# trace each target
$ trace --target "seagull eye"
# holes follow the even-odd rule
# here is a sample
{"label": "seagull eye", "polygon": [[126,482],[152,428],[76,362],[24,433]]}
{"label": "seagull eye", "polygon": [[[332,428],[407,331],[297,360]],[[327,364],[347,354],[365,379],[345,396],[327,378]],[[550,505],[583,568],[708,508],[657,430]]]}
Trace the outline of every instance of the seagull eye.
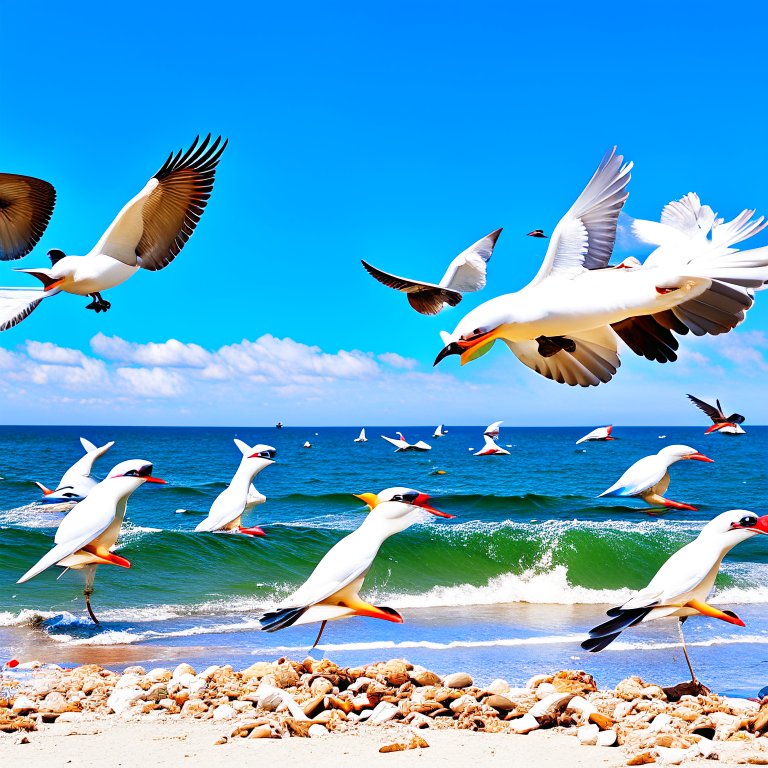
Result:
{"label": "seagull eye", "polygon": [[418,493],[414,492],[410,492],[410,493],[403,494],[402,498],[406,501],[411,502],[415,501],[418,497]]}
{"label": "seagull eye", "polygon": [[753,515],[745,515],[739,522],[739,526],[743,528],[749,528],[754,527],[757,523],[757,517]]}
{"label": "seagull eye", "polygon": [[137,470],[133,469],[135,470],[128,470],[130,471],[124,473],[124,476],[138,476],[138,474]]}
{"label": "seagull eye", "polygon": [[391,502],[392,501],[401,501],[403,500],[403,496],[399,494],[392,496]]}

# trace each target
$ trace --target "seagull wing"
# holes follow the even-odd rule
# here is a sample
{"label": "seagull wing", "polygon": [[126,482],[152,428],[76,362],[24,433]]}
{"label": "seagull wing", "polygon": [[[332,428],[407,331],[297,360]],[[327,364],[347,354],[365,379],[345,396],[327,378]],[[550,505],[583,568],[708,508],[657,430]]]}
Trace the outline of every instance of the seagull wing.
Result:
{"label": "seagull wing", "polygon": [[462,299],[461,293],[439,285],[411,280],[390,274],[376,268],[362,260],[363,265],[367,272],[381,283],[396,290],[407,294],[409,303],[417,312],[427,315],[434,315],[441,311],[445,302],[451,306],[456,306]]}
{"label": "seagull wing", "polygon": [[726,420],[722,410],[711,405],[689,394],[687,395],[688,399],[708,416],[715,424]]}
{"label": "seagull wing", "polygon": [[30,252],[39,241],[48,225],[55,205],[56,195],[54,187],[48,182],[32,177],[4,173],[0,173],[0,260],[14,260],[22,258]]}
{"label": "seagull wing", "polygon": [[186,153],[173,153],[140,193],[125,206],[90,254],[106,254],[130,266],[139,266],[152,272],[162,269],[173,261],[191,236],[209,200],[213,187],[216,169],[227,143],[219,137],[210,145],[211,134],[198,146],[199,136]]}
{"label": "seagull wing", "polygon": [[473,292],[478,291],[485,287],[486,283],[487,264],[491,257],[495,246],[502,229],[498,229],[475,243],[454,259],[440,282],[441,287],[460,292]]}
{"label": "seagull wing", "polygon": [[606,154],[589,183],[566,215],[562,218],[553,232],[543,264],[529,287],[536,285],[554,273],[577,275],[584,269],[594,269],[607,266],[615,242],[618,216],[628,196],[627,187],[631,177],[632,162],[623,165],[623,156],[617,155],[615,147]]}
{"label": "seagull wing", "polygon": [[628,497],[638,495],[651,488],[661,481],[667,473],[667,468],[656,455],[643,458],[630,467],[615,484],[598,496],[601,497]]}
{"label": "seagull wing", "polygon": [[402,449],[408,446],[407,442],[403,440],[398,440],[382,435],[380,436],[398,449]]}
{"label": "seagull wing", "polygon": [[5,331],[15,326],[28,316],[40,303],[45,298],[59,292],[59,288],[49,293],[41,289],[0,288],[0,331]]}

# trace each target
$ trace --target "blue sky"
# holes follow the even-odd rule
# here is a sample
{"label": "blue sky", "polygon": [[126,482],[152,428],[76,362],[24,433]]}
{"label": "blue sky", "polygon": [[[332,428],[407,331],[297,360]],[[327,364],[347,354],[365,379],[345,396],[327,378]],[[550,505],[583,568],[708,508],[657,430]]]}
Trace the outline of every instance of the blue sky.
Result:
{"label": "blue sky", "polygon": [[[722,4],[642,4],[382,3],[132,3],[130,8],[87,3],[3,6],[4,38],[33,41],[31,50],[4,63],[4,103],[17,105],[13,119],[0,122],[1,170],[47,178],[58,190],[58,206],[42,242],[18,267],[40,266],[51,246],[79,255],[89,250],[119,210],[174,151],[208,130],[230,137],[210,204],[194,236],[174,263],[160,273],[141,273],[108,294],[113,309],[98,316],[84,309],[86,300],[64,294],[45,303],[18,327],[0,335],[0,412],[10,423],[335,424],[483,423],[502,418],[510,424],[701,424],[702,417],[682,399],[685,392],[720,399],[755,423],[768,422],[768,406],[761,392],[768,364],[768,295],[760,295],[745,324],[725,338],[682,341],[681,361],[664,367],[626,354],[612,383],[578,391],[542,379],[501,348],[461,370],[455,357],[432,371],[441,329],[452,330],[462,315],[484,300],[521,288],[538,269],[547,242],[524,237],[534,227],[552,231],[612,144],[635,163],[626,212],[656,221],[664,204],[692,190],[727,219],[748,207],[768,214],[765,99],[760,96],[766,5],[724,15]],[[453,255],[497,227],[505,227],[490,265],[488,287],[433,319],[416,315],[401,295],[378,285],[359,267],[361,258],[392,272],[437,281]],[[29,284],[5,263],[0,285]],[[762,232],[747,247],[768,244]]]}

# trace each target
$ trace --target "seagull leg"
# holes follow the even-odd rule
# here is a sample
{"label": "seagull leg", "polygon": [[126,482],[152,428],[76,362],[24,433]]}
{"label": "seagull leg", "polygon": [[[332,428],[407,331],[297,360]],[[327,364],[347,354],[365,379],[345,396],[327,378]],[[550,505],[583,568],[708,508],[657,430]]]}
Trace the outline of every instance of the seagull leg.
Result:
{"label": "seagull leg", "polygon": [[92,587],[84,590],[85,597],[87,610],[92,620],[96,625],[100,625],[100,623],[96,617],[92,609],[90,602],[90,595],[94,592]]}
{"label": "seagull leg", "polygon": [[83,569],[85,577],[85,588],[83,592],[85,597],[87,610],[93,622],[99,627],[100,623],[93,612],[90,602],[90,597],[93,592],[93,586],[97,565],[95,564],[88,564]]}
{"label": "seagull leg", "polygon": [[320,630],[314,643],[312,647],[313,650],[317,645],[321,637],[325,627],[327,623],[327,620],[323,620],[321,625]]}
{"label": "seagull leg", "polygon": [[691,681],[695,686],[699,686],[699,683],[695,676],[687,651],[683,633],[682,626],[687,617],[679,617],[678,629],[683,650],[691,675]]}
{"label": "seagull leg", "polygon": [[110,302],[107,301],[102,298],[99,292],[94,292],[89,295],[94,299],[90,304],[85,307],[88,309],[92,309],[98,313],[102,311],[106,312],[111,306]]}

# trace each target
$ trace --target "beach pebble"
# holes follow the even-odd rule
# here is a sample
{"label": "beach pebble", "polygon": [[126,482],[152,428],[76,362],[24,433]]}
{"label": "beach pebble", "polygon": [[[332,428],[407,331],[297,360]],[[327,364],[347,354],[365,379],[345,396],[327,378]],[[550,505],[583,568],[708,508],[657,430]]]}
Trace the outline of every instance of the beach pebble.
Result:
{"label": "beach pebble", "polygon": [[137,687],[141,676],[134,674],[124,674],[118,681],[115,686],[115,689],[128,688],[132,688]]}
{"label": "beach pebble", "polygon": [[21,693],[16,699],[11,710],[15,713],[19,713],[33,711],[38,711],[38,703]]}
{"label": "beach pebble", "polygon": [[618,683],[615,690],[618,697],[627,700],[632,700],[643,697],[643,690],[644,686],[642,680],[637,677],[630,677]]}
{"label": "beach pebble", "polygon": [[609,747],[617,744],[617,733],[613,730],[600,731],[597,737],[596,745],[598,746]]}
{"label": "beach pebble", "polygon": [[269,725],[264,724],[255,727],[251,729],[248,738],[254,739],[263,738],[270,738],[272,734]]}
{"label": "beach pebble", "polygon": [[170,680],[172,676],[172,674],[170,670],[162,668],[156,668],[149,671],[146,676],[150,678],[150,680],[161,682],[166,682]]}
{"label": "beach pebble", "polygon": [[600,731],[597,725],[590,724],[582,726],[577,730],[577,737],[581,745],[596,745]]}
{"label": "beach pebble", "polygon": [[502,695],[510,692],[510,687],[506,680],[500,679],[495,679],[484,690],[492,694],[497,694]]}
{"label": "beach pebble", "polygon": [[382,701],[373,709],[367,721],[367,724],[372,725],[378,725],[394,718],[398,713],[398,708],[392,703]]}
{"label": "beach pebble", "polygon": [[196,676],[202,680],[210,680],[213,676],[216,671],[221,668],[217,665],[212,665],[207,668]]}
{"label": "beach pebble", "polygon": [[493,695],[488,697],[484,701],[484,703],[498,711],[505,713],[516,708],[516,704],[506,697],[501,695]]}
{"label": "beach pebble", "polygon": [[440,677],[435,673],[421,667],[415,667],[410,673],[410,678],[420,686],[436,686],[440,684]]}
{"label": "beach pebble", "polygon": [[314,724],[309,727],[308,732],[309,737],[314,738],[327,736],[328,732],[325,726],[321,724]]}
{"label": "beach pebble", "polygon": [[117,714],[121,714],[129,708],[132,703],[143,696],[145,692],[139,688],[124,688],[114,691],[108,698],[106,704],[110,708]]}
{"label": "beach pebble", "polygon": [[567,711],[574,711],[578,712],[587,718],[593,713],[597,712],[596,707],[581,696],[575,696],[568,702]]}
{"label": "beach pebble", "polygon": [[627,766],[632,766],[648,764],[656,762],[656,757],[654,753],[650,751],[645,751],[630,758],[627,762]]}
{"label": "beach pebble", "polygon": [[182,687],[187,688],[199,679],[196,676],[190,673],[186,672],[178,676],[176,680]]}
{"label": "beach pebble", "polygon": [[59,713],[65,712],[69,704],[63,694],[56,692],[52,692],[46,696],[39,709],[44,712]]}
{"label": "beach pebble", "polygon": [[528,680],[526,684],[526,688],[531,690],[535,690],[540,684],[547,682],[551,682],[553,678],[553,675],[537,675]]}
{"label": "beach pebble", "polygon": [[470,675],[460,672],[447,675],[442,683],[445,687],[454,689],[471,687],[473,685],[473,681]]}
{"label": "beach pebble", "polygon": [[236,716],[237,712],[231,705],[224,704],[215,708],[213,712],[213,720],[215,721],[232,719]]}
{"label": "beach pebble", "polygon": [[146,676],[147,673],[144,667],[138,666],[131,666],[126,668],[123,672],[123,676],[130,674],[141,676]]}
{"label": "beach pebble", "polygon": [[182,674],[188,673],[194,676],[195,672],[193,668],[188,664],[181,662],[175,669],[172,675],[172,680],[178,680]]}
{"label": "beach pebble", "polygon": [[228,742],[228,738],[226,736],[222,736],[214,742],[214,745],[222,745],[227,743]]}
{"label": "beach pebble", "polygon": [[552,683],[544,682],[535,688],[535,694],[538,699],[543,699],[557,692],[555,687]]}
{"label": "beach pebble", "polygon": [[616,720],[620,720],[627,716],[631,711],[633,706],[631,702],[622,701],[615,708],[614,713],[614,717]]}
{"label": "beach pebble", "polygon": [[29,744],[30,742],[29,738],[25,735],[20,735],[15,739],[14,744],[20,745],[25,744]]}
{"label": "beach pebble", "polygon": [[531,714],[525,714],[520,718],[510,721],[510,729],[515,733],[520,733],[518,734],[526,733],[539,728],[539,723]]}
{"label": "beach pebble", "polygon": [[324,696],[331,693],[333,690],[333,685],[331,681],[323,677],[318,677],[312,682],[311,689],[312,693],[316,696]]}
{"label": "beach pebble", "polygon": [[651,731],[660,731],[667,727],[671,723],[673,719],[669,714],[665,713],[661,713],[654,718],[651,722],[649,727]]}
{"label": "beach pebble", "polygon": [[476,705],[477,703],[476,698],[468,694],[465,694],[451,702],[449,706],[452,711],[458,714],[464,712],[468,705]]}
{"label": "beach pebble", "polygon": [[357,692],[366,687],[371,683],[376,682],[372,679],[364,676],[360,676],[353,683],[348,686],[347,690],[353,692]]}
{"label": "beach pebble", "polygon": [[538,719],[550,711],[555,712],[562,707],[573,698],[573,694],[567,693],[561,693],[555,692],[537,702],[529,711],[530,714]]}
{"label": "beach pebble", "polygon": [[680,765],[684,760],[697,756],[697,752],[691,753],[688,749],[668,748],[659,746],[655,748],[659,759],[658,761],[663,765]]}
{"label": "beach pebble", "polygon": [[274,672],[275,682],[275,686],[279,688],[286,688],[294,686],[299,682],[299,676],[290,663],[286,662],[279,665]]}

